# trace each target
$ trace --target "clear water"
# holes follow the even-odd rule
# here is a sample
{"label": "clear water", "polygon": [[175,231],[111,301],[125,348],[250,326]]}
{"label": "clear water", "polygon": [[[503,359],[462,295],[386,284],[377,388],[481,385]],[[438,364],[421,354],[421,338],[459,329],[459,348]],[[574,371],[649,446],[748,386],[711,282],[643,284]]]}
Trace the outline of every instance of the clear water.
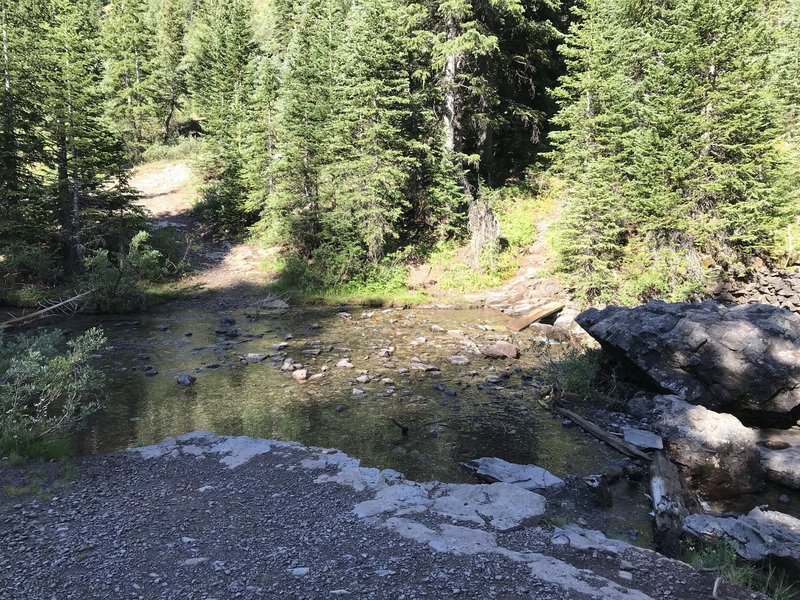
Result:
{"label": "clear water", "polygon": [[[337,448],[371,466],[395,469],[418,481],[475,482],[459,465],[469,459],[490,455],[519,463],[539,465],[562,477],[601,473],[623,457],[578,429],[565,427],[536,401],[544,367],[561,349],[534,343],[529,333],[516,334],[513,341],[525,349],[520,360],[492,361],[472,353],[470,342],[482,346],[508,334],[505,315],[486,310],[352,310],[352,319],[344,319],[331,310],[297,310],[248,316],[243,312],[232,312],[240,336],[231,338],[214,331],[228,328],[214,311],[190,309],[104,320],[77,318],[63,324],[76,332],[96,324],[105,328],[112,348],[101,361],[109,377],[110,397],[107,406],[76,439],[82,453],[99,453],[152,443],[193,430],[295,441],[308,445]],[[624,482],[614,487],[614,507],[587,512],[582,502],[566,496],[551,503],[553,515],[570,521],[583,516],[591,526],[626,540],[631,529],[639,530],[638,544],[650,545],[649,506],[643,485]],[[298,382],[280,368],[286,355],[307,368],[310,376],[328,370],[316,381]],[[411,369],[412,357],[440,368],[440,375]],[[249,352],[275,356],[259,363],[243,364],[240,359]],[[175,377],[185,372],[198,378],[192,387],[180,387]],[[469,357],[469,365],[452,365],[448,357],[458,354]],[[354,381],[361,373],[378,377],[367,384]],[[348,357],[355,368],[336,368],[339,359]],[[143,371],[147,364],[160,373],[149,378]],[[380,349],[394,347],[392,356],[380,358]],[[391,419],[410,428],[406,438]],[[462,331],[431,332],[431,325]],[[318,356],[306,356],[302,350],[321,350]],[[286,350],[276,351],[274,345],[288,343]],[[354,387],[364,391],[364,396],[353,396]],[[487,378],[500,377],[500,383],[487,382]],[[393,386],[380,381],[391,378]]]}

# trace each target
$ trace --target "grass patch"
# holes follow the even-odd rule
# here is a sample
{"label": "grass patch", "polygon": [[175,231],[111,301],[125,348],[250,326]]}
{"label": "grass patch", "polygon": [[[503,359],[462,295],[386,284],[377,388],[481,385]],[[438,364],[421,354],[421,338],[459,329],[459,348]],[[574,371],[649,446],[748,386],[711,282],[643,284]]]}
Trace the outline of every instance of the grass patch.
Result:
{"label": "grass patch", "polygon": [[412,306],[429,301],[428,295],[424,291],[410,290],[406,284],[406,269],[400,264],[388,264],[374,265],[361,275],[349,281],[341,282],[331,281],[326,277],[327,273],[315,270],[313,266],[297,257],[273,255],[262,264],[263,269],[278,274],[275,283],[269,286],[271,292],[293,304],[308,304],[332,306],[345,305],[376,307],[403,306]]}
{"label": "grass patch", "polygon": [[69,439],[61,437],[37,439],[21,434],[12,437],[0,438],[0,455],[7,456],[9,464],[15,466],[23,464],[31,460],[65,460],[72,455],[72,444]]}
{"label": "grass patch", "polygon": [[796,600],[800,598],[800,588],[797,581],[792,582],[787,573],[768,562],[760,564],[745,561],[739,558],[734,549],[729,545],[723,542],[718,542],[711,544],[703,544],[692,540],[687,545],[681,558],[685,562],[697,568],[711,571],[728,583],[760,592],[775,600]]}
{"label": "grass patch", "polygon": [[142,155],[142,163],[161,162],[184,160],[192,160],[201,154],[204,148],[204,141],[198,137],[182,137],[177,142],[169,144],[155,143],[144,151]]}
{"label": "grass patch", "polygon": [[24,486],[3,486],[3,493],[10,497],[22,497],[34,494],[40,494],[41,489],[38,483],[35,482]]}

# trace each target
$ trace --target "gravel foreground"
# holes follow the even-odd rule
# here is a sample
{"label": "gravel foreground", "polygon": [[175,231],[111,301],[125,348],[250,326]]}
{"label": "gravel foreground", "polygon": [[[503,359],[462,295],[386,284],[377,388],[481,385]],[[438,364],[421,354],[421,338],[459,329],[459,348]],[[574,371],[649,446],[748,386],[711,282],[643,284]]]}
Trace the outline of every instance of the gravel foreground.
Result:
{"label": "gravel foreground", "polygon": [[[521,526],[533,520],[513,501],[499,507],[486,499],[504,489],[488,486],[406,482],[399,473],[364,468],[340,452],[250,438],[226,438],[198,432],[145,448],[76,460],[77,477],[69,484],[44,484],[44,492],[15,497],[0,493],[0,599],[138,599],[317,598],[389,599],[490,598],[673,600],[711,598],[715,578],[679,562],[572,526],[559,530],[545,524]],[[36,467],[0,468],[1,486],[20,486]],[[746,599],[764,596],[720,585],[717,598]],[[42,465],[42,470],[58,470],[54,465]]]}

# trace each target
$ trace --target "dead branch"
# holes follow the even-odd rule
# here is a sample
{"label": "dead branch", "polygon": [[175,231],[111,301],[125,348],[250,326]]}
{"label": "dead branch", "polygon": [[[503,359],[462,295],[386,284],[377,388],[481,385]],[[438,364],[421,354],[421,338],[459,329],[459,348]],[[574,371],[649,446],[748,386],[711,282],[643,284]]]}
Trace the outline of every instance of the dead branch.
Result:
{"label": "dead branch", "polygon": [[0,329],[4,329],[24,324],[36,319],[41,318],[55,311],[69,309],[70,312],[76,310],[72,307],[82,300],[97,291],[93,289],[52,305],[29,314],[14,318],[4,322],[0,323]]}

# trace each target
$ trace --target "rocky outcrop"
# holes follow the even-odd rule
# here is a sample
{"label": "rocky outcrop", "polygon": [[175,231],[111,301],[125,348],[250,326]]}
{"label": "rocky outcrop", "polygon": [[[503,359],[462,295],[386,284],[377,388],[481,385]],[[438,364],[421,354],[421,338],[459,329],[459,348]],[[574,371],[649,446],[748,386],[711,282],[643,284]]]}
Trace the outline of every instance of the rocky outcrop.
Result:
{"label": "rocky outcrop", "polygon": [[762,560],[768,558],[778,558],[792,563],[795,567],[800,568],[800,519],[775,511],[763,511],[756,507],[749,514],[736,518],[694,514],[684,520],[684,530],[689,534],[704,540],[715,539],[723,540],[732,546],[740,556],[748,560]]}
{"label": "rocky outcrop", "polygon": [[761,457],[756,444],[758,437],[755,431],[746,427],[732,415],[713,412],[704,407],[690,404],[675,396],[657,396],[652,401],[651,418],[655,427],[664,439],[668,451],[673,461],[688,469],[691,475],[692,483],[699,488],[710,498],[726,498],[759,491],[764,487],[763,472],[760,462]]}
{"label": "rocky outcrop", "polygon": [[601,310],[590,309],[578,315],[577,322],[605,348],[635,367],[662,390],[711,409],[768,418],[784,415],[800,406],[800,318],[786,310],[768,305],[748,305],[727,307],[712,301],[697,304],[654,301],[635,308],[609,307]]}
{"label": "rocky outcrop", "polygon": [[715,300],[728,304],[742,304],[755,303],[768,304],[785,308],[795,313],[800,313],[800,271],[794,270],[772,270],[763,268],[756,271],[753,276],[753,280],[747,283],[725,282],[718,285],[711,291]]}

